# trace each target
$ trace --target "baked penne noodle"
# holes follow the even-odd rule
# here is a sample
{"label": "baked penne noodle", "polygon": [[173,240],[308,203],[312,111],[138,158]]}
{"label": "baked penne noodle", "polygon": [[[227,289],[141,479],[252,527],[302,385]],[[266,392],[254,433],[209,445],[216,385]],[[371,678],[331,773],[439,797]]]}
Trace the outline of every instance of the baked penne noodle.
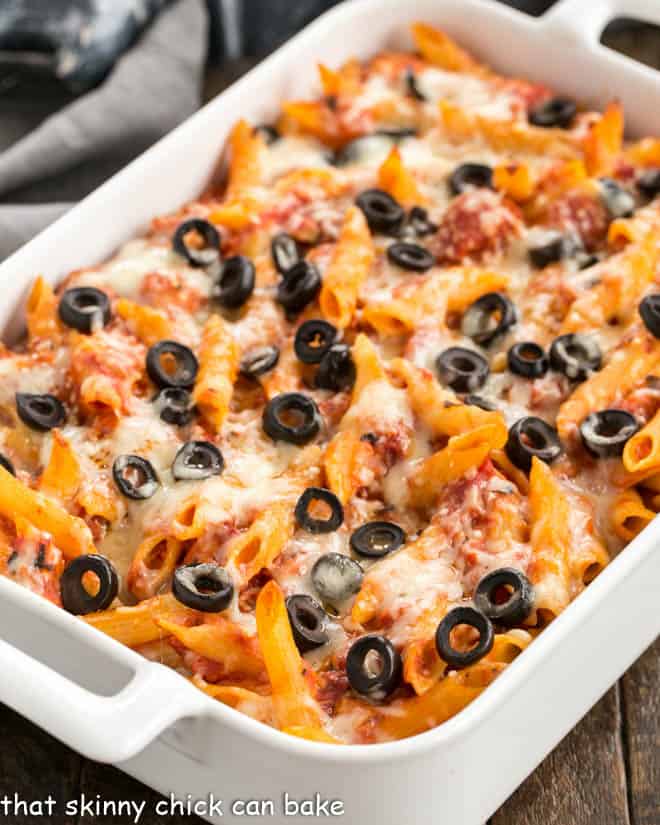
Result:
{"label": "baked penne noodle", "polygon": [[213,433],[219,433],[228,412],[239,365],[239,349],[228,326],[219,315],[211,315],[204,326],[199,354],[199,370],[192,397],[207,425]]}

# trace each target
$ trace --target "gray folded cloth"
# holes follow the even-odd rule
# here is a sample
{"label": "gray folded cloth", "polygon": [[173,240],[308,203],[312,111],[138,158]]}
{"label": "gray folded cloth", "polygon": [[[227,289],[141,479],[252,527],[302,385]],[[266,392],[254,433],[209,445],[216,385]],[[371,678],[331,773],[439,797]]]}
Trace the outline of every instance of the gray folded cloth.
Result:
{"label": "gray folded cloth", "polygon": [[[56,112],[0,153],[0,260],[15,250],[117,170],[186,118],[199,107],[207,46],[207,16],[202,0],[179,0],[165,9],[134,47],[121,58],[102,85]],[[20,129],[15,112],[10,125],[12,139]],[[26,113],[25,130],[32,128],[34,116]],[[4,116],[0,121],[0,145],[7,144],[2,138]]]}

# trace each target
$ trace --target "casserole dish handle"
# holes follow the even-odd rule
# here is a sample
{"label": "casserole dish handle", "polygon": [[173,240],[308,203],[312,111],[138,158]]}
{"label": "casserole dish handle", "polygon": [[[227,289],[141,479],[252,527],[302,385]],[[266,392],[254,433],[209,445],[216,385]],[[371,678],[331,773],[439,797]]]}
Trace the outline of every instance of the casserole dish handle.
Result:
{"label": "casserole dish handle", "polygon": [[138,754],[171,725],[182,718],[203,715],[207,698],[174,671],[146,659],[139,662],[134,669],[134,675],[129,684],[113,696],[102,696],[91,692],[0,639],[0,697],[6,704],[84,756],[100,762],[122,762]]}
{"label": "casserole dish handle", "polygon": [[552,28],[565,37],[569,36],[573,42],[594,45],[598,44],[603,31],[607,24],[620,17],[637,19],[643,22],[660,25],[660,3],[656,0],[601,0],[597,2],[585,2],[585,0],[559,0],[542,18],[545,32]]}

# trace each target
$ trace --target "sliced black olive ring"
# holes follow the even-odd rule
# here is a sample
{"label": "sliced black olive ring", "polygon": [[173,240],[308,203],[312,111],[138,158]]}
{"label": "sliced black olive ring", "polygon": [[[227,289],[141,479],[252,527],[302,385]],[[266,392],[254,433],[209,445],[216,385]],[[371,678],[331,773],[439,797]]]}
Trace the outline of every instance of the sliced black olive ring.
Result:
{"label": "sliced black olive ring", "polygon": [[544,242],[528,249],[528,254],[531,264],[537,269],[542,269],[552,264],[568,258],[577,251],[578,247],[574,239],[558,232],[550,232]]}
{"label": "sliced black olive ring", "polygon": [[602,363],[602,357],[600,349],[595,339],[585,335],[569,333],[558,337],[553,342],[550,349],[550,364],[554,370],[562,373],[572,381],[582,381],[589,377],[591,372],[600,370]]}
{"label": "sliced black olive ring", "polygon": [[302,259],[287,271],[277,286],[277,300],[288,312],[295,313],[302,311],[317,295],[321,287],[321,275],[316,266]]}
{"label": "sliced black olive ring", "polygon": [[333,344],[322,357],[315,378],[316,387],[337,392],[350,389],[354,385],[356,377],[356,370],[349,346],[343,344]]}
{"label": "sliced black olive ring", "polygon": [[355,553],[361,556],[371,558],[380,558],[393,552],[401,547],[406,542],[406,535],[403,529],[395,523],[384,521],[373,521],[365,524],[355,530],[350,537],[350,546]]}
{"label": "sliced black olive ring", "polygon": [[309,595],[297,594],[288,597],[285,602],[294,640],[299,651],[304,653],[317,648],[325,644],[330,640],[327,630],[327,614],[321,605]]}
{"label": "sliced black olive ring", "polygon": [[406,270],[418,272],[424,272],[434,266],[435,260],[432,254],[425,248],[417,244],[406,242],[395,242],[388,247],[387,252],[388,259],[395,265]]}
{"label": "sliced black olive ring", "polygon": [[158,388],[172,387],[190,389],[194,384],[198,371],[198,361],[193,352],[186,346],[174,341],[166,340],[154,344],[148,351],[146,359],[146,367],[149,377]]}
{"label": "sliced black olive ring", "polygon": [[639,305],[639,313],[646,328],[654,337],[660,339],[660,293],[655,293],[644,297]]}
{"label": "sliced black olive ring", "polygon": [[1,453],[0,454],[0,466],[12,475],[15,476],[16,474],[15,469],[13,464],[8,457]]}
{"label": "sliced black olive ring", "polygon": [[164,387],[154,399],[154,404],[159,414],[160,419],[170,424],[177,426],[184,426],[188,424],[194,416],[194,405],[190,393],[186,390],[182,388],[172,387]]}
{"label": "sliced black olive ring", "polygon": [[615,457],[621,455],[626,443],[640,428],[638,421],[631,413],[620,409],[606,409],[591,414],[581,422],[579,429],[583,443],[588,452],[599,458]]}
{"label": "sliced black olive ring", "polygon": [[303,445],[314,439],[320,430],[321,422],[321,417],[317,406],[313,399],[303,394],[295,392],[290,392],[277,395],[266,406],[263,415],[263,429],[270,438],[275,441],[283,441],[298,445]]}
{"label": "sliced black olive ring", "polygon": [[485,164],[473,163],[466,163],[460,165],[454,169],[449,178],[449,186],[450,190],[453,195],[458,195],[466,191],[471,188],[492,188],[493,184],[493,171],[491,167]]}
{"label": "sliced black olive ring", "polygon": [[224,469],[224,459],[219,449],[212,443],[205,441],[189,441],[178,450],[172,465],[172,475],[175,480],[196,481],[205,479],[222,473]]}
{"label": "sliced black olive ring", "polygon": [[616,181],[610,178],[605,177],[599,179],[599,186],[602,199],[611,217],[616,218],[630,217],[633,213],[635,208],[635,200],[632,194]]}
{"label": "sliced black olive ring", "polygon": [[113,478],[117,487],[122,495],[133,500],[146,500],[154,495],[160,484],[157,474],[151,463],[142,457],[131,454],[117,456],[113,464]]}
{"label": "sliced black olive ring", "polygon": [[478,407],[486,411],[493,411],[497,410],[497,405],[492,401],[476,394],[471,394],[466,396],[465,396],[463,400],[465,404]]}
{"label": "sliced black olive ring", "polygon": [[350,648],[346,661],[346,673],[351,688],[360,695],[379,700],[385,698],[395,691],[401,682],[402,668],[402,658],[393,645],[386,637],[374,634],[361,637]]}
{"label": "sliced black olive ring", "polygon": [[548,464],[556,460],[562,452],[562,446],[556,430],[540,418],[529,416],[520,419],[510,428],[505,450],[509,458],[515,466],[527,472],[531,469],[532,459],[536,457]]}
{"label": "sliced black olive ring", "polygon": [[299,249],[297,243],[293,237],[287,234],[282,232],[273,237],[271,244],[271,254],[273,262],[278,272],[283,275],[287,273],[291,268],[301,260]]}
{"label": "sliced black olive ring", "polygon": [[424,208],[419,206],[413,206],[410,211],[408,217],[407,224],[414,232],[419,237],[424,237],[433,234],[437,231],[438,226],[429,219],[428,211]]}
{"label": "sliced black olive ring", "polygon": [[308,364],[319,364],[323,356],[334,343],[338,334],[336,327],[327,321],[319,319],[312,319],[301,324],[296,333],[294,341],[294,350],[297,357],[301,362]]}
{"label": "sliced black olive ring", "polygon": [[372,232],[387,235],[391,234],[396,235],[404,220],[405,212],[399,203],[387,193],[378,189],[369,189],[361,193],[356,200],[356,204],[362,211]]}
{"label": "sliced black olive ring", "polygon": [[[488,654],[493,647],[494,637],[494,631],[490,619],[480,611],[467,605],[451,609],[440,623],[437,629],[435,638],[438,654],[450,667],[458,669],[466,667],[478,661]],[[479,635],[478,641],[474,647],[465,651],[456,649],[453,645],[451,639],[451,634],[456,626],[467,625],[475,629]]]}
{"label": "sliced black olive ring", "polygon": [[521,623],[530,615],[534,606],[534,590],[528,578],[520,571],[514,568],[499,568],[484,576],[477,586],[474,597],[474,601],[476,608],[493,621],[508,627],[512,627]]}
{"label": "sliced black olive ring", "polygon": [[489,292],[480,297],[464,312],[461,324],[461,332],[479,345],[485,347],[490,345],[516,323],[516,313],[514,305],[506,295],[498,292]]}
{"label": "sliced black olive ring", "polygon": [[533,125],[545,128],[569,128],[573,121],[577,112],[577,107],[574,101],[569,98],[557,96],[543,102],[529,111],[528,118],[529,122]]}
{"label": "sliced black olive ring", "polygon": [[270,124],[260,124],[254,127],[254,133],[260,135],[266,144],[267,145],[272,145],[281,139],[281,135],[277,128]]}
{"label": "sliced black olive ring", "polygon": [[417,128],[403,126],[401,127],[386,127],[377,129],[373,134],[377,136],[380,136],[391,139],[392,141],[399,142],[408,138],[416,137],[419,133]]}
{"label": "sliced black olive ring", "polygon": [[[186,259],[192,267],[205,268],[218,262],[220,255],[220,236],[214,225],[203,219],[195,218],[183,222],[175,231],[172,242],[174,251]],[[201,237],[204,245],[200,248],[188,244],[187,237],[193,233]]]}
{"label": "sliced black olive ring", "polygon": [[214,563],[203,563],[183,566],[176,569],[174,575],[172,585],[172,592],[176,599],[189,608],[206,613],[215,613],[223,611],[230,605],[234,595],[234,586],[228,573],[224,568]]}
{"label": "sliced black olive ring", "polygon": [[321,556],[314,565],[311,572],[311,581],[318,595],[326,602],[334,606],[342,603],[360,590],[362,584],[364,573],[360,564],[348,556],[334,552],[330,552]]}
{"label": "sliced black olive ring", "polygon": [[426,96],[424,94],[420,89],[417,81],[417,77],[415,73],[412,69],[407,69],[405,76],[405,81],[408,94],[417,100],[423,102],[427,100]]}
{"label": "sliced black olive ring", "polygon": [[275,346],[264,346],[251,351],[241,360],[240,369],[241,374],[247,377],[255,378],[268,372],[276,366],[279,360],[280,354],[279,348]]}
{"label": "sliced black olive ring", "polygon": [[[107,609],[117,596],[119,584],[117,574],[114,567],[110,561],[102,555],[93,554],[79,556],[68,563],[60,578],[60,592],[62,604],[65,610],[76,615],[83,615]],[[83,577],[89,573],[93,574],[96,578],[98,585],[96,593],[90,594],[83,584]]]}
{"label": "sliced black olive ring", "polygon": [[51,394],[16,393],[16,407],[18,415],[25,425],[32,429],[44,432],[60,426],[66,421],[66,411],[61,401]]}
{"label": "sliced black olive ring", "polygon": [[528,378],[537,378],[542,376],[548,371],[549,365],[549,359],[543,348],[534,342],[520,342],[513,345],[509,350],[507,354],[507,362],[509,370],[515,374]]}
{"label": "sliced black olive ring", "polygon": [[651,199],[656,197],[660,192],[660,169],[656,168],[652,168],[644,171],[637,180],[637,186],[639,190],[646,198]]}
{"label": "sliced black olive ring", "polygon": [[440,354],[436,360],[436,367],[440,381],[444,384],[457,392],[468,393],[475,391],[484,385],[490,372],[488,363],[478,352],[462,347],[451,347]]}
{"label": "sliced black olive ring", "polygon": [[62,322],[67,326],[83,333],[90,333],[107,325],[111,317],[111,309],[110,300],[106,293],[94,287],[77,287],[66,290],[63,294],[58,305],[58,314]]}
{"label": "sliced black olive ring", "polygon": [[[337,496],[328,489],[316,487],[309,487],[302,493],[295,507],[295,517],[299,526],[313,534],[318,534],[334,532],[340,527],[344,519],[343,507]],[[329,516],[325,518],[318,518],[311,515],[310,510],[317,501],[329,508]]]}
{"label": "sliced black olive ring", "polygon": [[245,256],[238,255],[228,258],[223,262],[218,280],[214,284],[212,291],[212,298],[222,306],[229,309],[236,309],[243,305],[253,292],[255,285],[255,268],[253,262]]}

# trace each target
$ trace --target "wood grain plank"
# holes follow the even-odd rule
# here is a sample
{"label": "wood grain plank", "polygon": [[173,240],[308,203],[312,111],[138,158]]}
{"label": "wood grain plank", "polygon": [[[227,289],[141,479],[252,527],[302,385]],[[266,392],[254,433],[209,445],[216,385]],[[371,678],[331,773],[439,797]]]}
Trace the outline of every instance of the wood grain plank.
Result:
{"label": "wood grain plank", "polygon": [[629,791],[629,801],[632,825],[657,825],[660,821],[660,640],[658,640],[625,675],[621,682],[622,706],[624,714],[623,741],[628,771]]}
{"label": "wood grain plank", "polygon": [[557,747],[493,817],[490,825],[629,825],[625,768],[621,736],[621,718],[618,686],[611,689],[579,724]]}
{"label": "wood grain plank", "polygon": [[15,794],[26,803],[44,801],[50,793],[55,800],[56,805],[52,816],[37,816],[38,810],[33,808],[32,813],[13,810],[5,817],[2,809],[0,820],[15,825],[71,825],[71,819],[64,814],[65,802],[77,795],[81,770],[81,757],[5,706],[0,704],[0,730],[3,744],[0,750],[0,799],[6,794],[13,800]]}

